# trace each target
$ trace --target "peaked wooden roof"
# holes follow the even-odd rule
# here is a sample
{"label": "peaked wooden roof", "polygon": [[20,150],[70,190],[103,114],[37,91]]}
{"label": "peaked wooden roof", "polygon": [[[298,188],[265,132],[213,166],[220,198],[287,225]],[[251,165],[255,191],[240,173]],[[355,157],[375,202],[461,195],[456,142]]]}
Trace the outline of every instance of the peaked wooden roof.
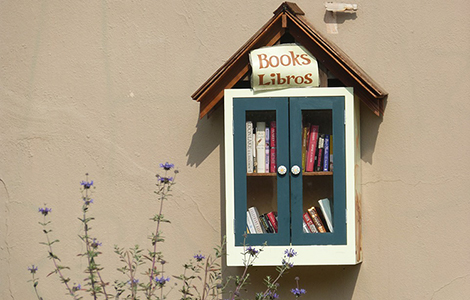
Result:
{"label": "peaked wooden roof", "polygon": [[273,17],[257,32],[191,96],[195,100],[200,102],[200,119],[208,113],[223,99],[225,89],[233,88],[235,84],[248,75],[251,69],[249,62],[249,52],[260,47],[275,45],[287,31],[299,43],[305,47],[329,72],[347,86],[353,87],[356,95],[378,116],[383,115],[384,111],[384,97],[388,94],[345,54],[336,46],[323,37],[303,19],[304,12],[294,3],[284,2],[274,13]]}

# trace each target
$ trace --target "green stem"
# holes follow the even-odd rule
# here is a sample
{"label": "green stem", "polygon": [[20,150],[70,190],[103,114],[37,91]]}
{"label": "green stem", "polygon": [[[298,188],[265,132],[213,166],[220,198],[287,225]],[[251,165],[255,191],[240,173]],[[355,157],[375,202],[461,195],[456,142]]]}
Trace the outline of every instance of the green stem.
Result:
{"label": "green stem", "polygon": [[[53,255],[52,247],[50,241],[49,235],[47,230],[46,229],[46,225],[43,225],[45,234],[46,234],[47,243],[49,250],[50,256],[53,262],[55,269],[63,283],[64,283],[71,296],[73,296],[74,299],[77,299],[73,291],[68,284],[68,280],[64,277],[58,265],[57,260]],[[44,224],[46,224],[46,216],[44,216]]]}

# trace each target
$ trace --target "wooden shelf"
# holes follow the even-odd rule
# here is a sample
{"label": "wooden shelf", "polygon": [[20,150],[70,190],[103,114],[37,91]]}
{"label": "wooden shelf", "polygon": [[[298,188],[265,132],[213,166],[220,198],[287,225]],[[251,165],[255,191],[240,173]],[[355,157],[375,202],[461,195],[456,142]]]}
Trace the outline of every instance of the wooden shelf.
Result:
{"label": "wooden shelf", "polygon": [[333,175],[333,171],[321,171],[319,172],[303,172],[302,175],[305,176],[329,176]]}

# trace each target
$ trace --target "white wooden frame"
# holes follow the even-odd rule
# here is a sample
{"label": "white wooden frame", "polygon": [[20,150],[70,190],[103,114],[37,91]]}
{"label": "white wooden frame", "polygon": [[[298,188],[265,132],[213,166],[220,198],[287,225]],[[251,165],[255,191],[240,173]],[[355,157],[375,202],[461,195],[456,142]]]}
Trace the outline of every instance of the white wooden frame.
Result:
{"label": "white wooden frame", "polygon": [[244,247],[235,245],[234,227],[235,213],[234,184],[233,122],[233,104],[234,98],[253,98],[274,97],[345,96],[345,136],[346,158],[346,195],[347,245],[304,245],[266,246],[253,264],[259,266],[265,266],[280,265],[284,254],[284,250],[292,247],[298,254],[293,260],[296,265],[353,265],[362,261],[361,245],[360,210],[356,212],[360,207],[360,158],[359,119],[359,100],[354,98],[353,88],[296,88],[256,93],[250,89],[226,89],[224,98],[225,116],[224,126],[225,144],[225,179],[226,201],[227,266],[243,266],[243,259]]}

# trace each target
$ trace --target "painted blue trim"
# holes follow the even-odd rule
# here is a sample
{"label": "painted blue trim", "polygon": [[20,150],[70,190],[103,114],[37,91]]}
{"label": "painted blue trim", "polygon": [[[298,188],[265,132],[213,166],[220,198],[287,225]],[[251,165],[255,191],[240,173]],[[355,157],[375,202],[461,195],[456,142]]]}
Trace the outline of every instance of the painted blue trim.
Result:
{"label": "painted blue trim", "polygon": [[[269,98],[233,98],[234,175],[235,219],[235,242],[237,246],[244,245],[287,245],[347,245],[346,232],[346,183],[344,105],[345,96],[321,96],[323,97]],[[273,109],[276,113],[277,141],[277,165],[284,165],[290,170],[291,166],[296,165],[301,166],[301,148],[302,110],[332,110],[332,128],[334,151],[333,193],[334,198],[332,204],[334,233],[311,234],[303,233],[301,217],[303,213],[302,201],[303,181],[302,174],[293,177],[289,172],[283,176],[277,175],[277,203],[279,230],[278,234],[249,234],[244,237],[246,228],[247,194],[246,158],[246,111],[269,111]]]}
{"label": "painted blue trim", "polygon": [[[292,245],[346,245],[346,208],[345,145],[344,108],[344,97],[324,96],[326,97],[312,97],[290,98],[290,123],[291,153],[291,163],[301,166],[301,148],[302,114],[303,110],[332,110],[332,128],[334,151],[333,194],[334,199],[332,204],[334,233],[303,233],[302,223],[303,207],[302,190],[303,192],[303,179],[301,175],[291,177]],[[315,201],[320,199],[312,199]]]}
{"label": "painted blue trim", "polygon": [[289,165],[288,118],[288,103],[287,98],[275,98],[233,98],[233,115],[234,163],[235,221],[235,244],[238,246],[243,244],[252,246],[265,244],[270,245],[289,245],[290,241],[290,220],[289,197],[289,180],[288,173],[284,176],[277,175],[277,199],[278,221],[278,233],[274,234],[248,234],[245,239],[244,234],[246,230],[247,192],[246,159],[246,111],[276,111],[277,145],[277,165]]}

